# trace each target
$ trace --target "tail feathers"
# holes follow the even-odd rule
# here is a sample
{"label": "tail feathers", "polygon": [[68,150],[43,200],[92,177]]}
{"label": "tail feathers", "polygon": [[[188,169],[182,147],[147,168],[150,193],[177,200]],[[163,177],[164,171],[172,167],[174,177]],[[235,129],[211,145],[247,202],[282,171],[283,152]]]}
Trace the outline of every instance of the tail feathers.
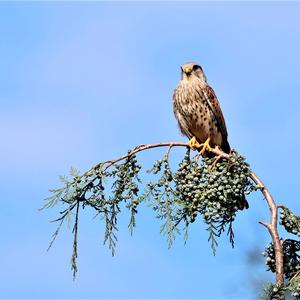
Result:
{"label": "tail feathers", "polygon": [[243,196],[241,198],[237,199],[238,207],[240,210],[247,209],[249,208],[249,204],[247,200],[246,199],[245,195],[243,193]]}
{"label": "tail feathers", "polygon": [[222,144],[221,148],[225,153],[229,154],[231,149],[227,139],[224,139]]}

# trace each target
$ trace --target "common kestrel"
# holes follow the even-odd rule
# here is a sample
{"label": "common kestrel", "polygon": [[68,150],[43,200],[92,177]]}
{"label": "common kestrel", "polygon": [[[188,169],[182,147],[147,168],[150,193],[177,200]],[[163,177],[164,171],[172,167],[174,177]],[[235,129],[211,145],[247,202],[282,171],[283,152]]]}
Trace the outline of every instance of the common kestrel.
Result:
{"label": "common kestrel", "polygon": [[227,138],[228,135],[224,118],[217,98],[213,89],[208,85],[206,77],[200,65],[195,62],[188,62],[181,66],[181,79],[173,95],[173,105],[174,113],[179,125],[181,132],[190,139],[189,145],[194,148],[196,147],[202,146],[201,154],[211,147],[218,146],[225,152],[229,154],[230,148]]}
{"label": "common kestrel", "polygon": [[[225,153],[230,153],[230,147],[227,138],[228,136],[225,121],[220,106],[219,102],[212,88],[208,85],[206,77],[200,65],[194,62],[188,62],[181,66],[182,74],[181,79],[173,95],[173,105],[174,113],[179,125],[181,132],[190,139],[189,144],[192,148],[201,148],[201,154],[210,149],[210,146],[219,146]],[[239,201],[241,209],[250,207],[249,206],[244,194]]]}

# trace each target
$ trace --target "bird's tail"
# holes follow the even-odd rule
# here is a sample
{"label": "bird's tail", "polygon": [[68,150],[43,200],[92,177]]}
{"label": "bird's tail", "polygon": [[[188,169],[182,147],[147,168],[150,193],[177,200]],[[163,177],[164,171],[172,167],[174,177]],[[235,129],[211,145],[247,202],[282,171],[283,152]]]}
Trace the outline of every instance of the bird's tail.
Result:
{"label": "bird's tail", "polygon": [[243,196],[238,198],[239,199],[236,199],[238,204],[238,208],[241,210],[250,208],[249,207],[249,204],[247,200],[246,199],[245,194],[243,194]]}
{"label": "bird's tail", "polygon": [[229,143],[227,139],[224,139],[222,144],[221,148],[225,153],[229,154],[231,149]]}

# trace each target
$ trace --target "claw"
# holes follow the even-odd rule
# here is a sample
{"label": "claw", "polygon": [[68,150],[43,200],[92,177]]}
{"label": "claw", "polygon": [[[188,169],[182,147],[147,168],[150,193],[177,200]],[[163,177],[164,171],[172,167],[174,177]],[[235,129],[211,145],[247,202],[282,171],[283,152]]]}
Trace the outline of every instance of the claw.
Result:
{"label": "claw", "polygon": [[191,150],[196,150],[199,146],[200,145],[196,139],[194,135],[189,141],[188,144],[189,147],[193,149]]}
{"label": "claw", "polygon": [[193,150],[200,149],[201,147],[201,152],[200,150],[199,155],[204,155],[205,151],[211,151],[211,148],[209,143],[210,141],[210,137],[206,138],[208,139],[203,143],[199,144],[195,136],[193,136],[188,143],[188,146]]}
{"label": "claw", "polygon": [[206,141],[198,146],[201,146],[202,148],[200,152],[200,155],[204,155],[205,151],[211,151],[211,148],[209,144],[210,140],[210,137],[208,137]]}

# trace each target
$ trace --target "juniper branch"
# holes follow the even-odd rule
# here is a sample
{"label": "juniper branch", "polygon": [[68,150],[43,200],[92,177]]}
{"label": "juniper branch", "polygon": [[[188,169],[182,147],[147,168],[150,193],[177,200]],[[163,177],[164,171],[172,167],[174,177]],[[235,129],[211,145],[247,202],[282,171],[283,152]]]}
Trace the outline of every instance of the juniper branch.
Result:
{"label": "juniper branch", "polygon": [[[274,246],[276,262],[276,286],[284,286],[284,272],[283,251],[283,247],[281,243],[277,228],[278,216],[278,207],[269,191],[258,176],[252,171],[249,176],[262,193],[267,203],[270,210],[270,224],[263,221],[258,222],[266,227],[271,235]],[[139,145],[132,150],[127,152],[128,153],[113,160],[109,160],[99,163],[83,174],[81,177],[87,177],[91,174],[95,174],[95,171],[100,172],[105,175],[105,172],[111,167],[123,160],[129,159],[139,152],[161,147],[168,147],[165,157],[168,158],[170,152],[173,147],[189,147],[188,143],[180,142],[163,142],[165,143],[145,144]],[[77,199],[73,202],[63,201],[69,204],[69,208],[62,212],[61,211],[62,217],[56,220],[60,221],[64,219],[65,215],[76,207],[76,217],[74,231],[74,238],[75,240],[73,256],[74,264],[76,267],[77,247],[77,230],[78,216],[79,202],[83,199],[85,194],[93,185],[96,180],[100,178],[94,175],[86,184],[81,187],[81,192],[77,195]],[[209,150],[216,155],[214,164],[211,167],[215,167],[217,162],[222,159],[229,160],[233,158],[228,154],[216,147]],[[104,207],[85,199],[83,201],[83,205],[90,205],[100,212],[113,213],[107,210],[106,205]],[[175,228],[184,218],[180,216],[179,217],[174,224]],[[68,183],[69,186],[76,183],[76,175],[74,181]],[[72,270],[76,273],[74,265]],[[233,239],[233,234],[229,236]],[[109,200],[108,204],[113,200]]]}
{"label": "juniper branch", "polygon": [[[278,222],[278,207],[275,202],[271,194],[260,178],[253,172],[251,172],[250,177],[253,181],[260,189],[268,205],[270,212],[270,223],[268,223],[261,221],[259,223],[265,226],[268,230],[273,242],[275,248],[276,268],[276,284],[279,286],[284,285],[284,268],[283,253],[283,249],[278,232],[277,226]],[[172,147],[189,147],[188,143],[180,142],[163,142],[165,143],[147,144],[143,144],[138,146],[131,151],[124,155],[114,160],[109,160],[103,163],[102,165],[107,164],[106,168],[118,162],[139,152],[147,150],[154,148],[163,147],[169,147],[168,153]],[[218,148],[216,147],[209,150],[217,156],[217,159],[223,158],[230,159],[229,155]],[[94,167],[95,168],[101,166],[99,164]]]}

